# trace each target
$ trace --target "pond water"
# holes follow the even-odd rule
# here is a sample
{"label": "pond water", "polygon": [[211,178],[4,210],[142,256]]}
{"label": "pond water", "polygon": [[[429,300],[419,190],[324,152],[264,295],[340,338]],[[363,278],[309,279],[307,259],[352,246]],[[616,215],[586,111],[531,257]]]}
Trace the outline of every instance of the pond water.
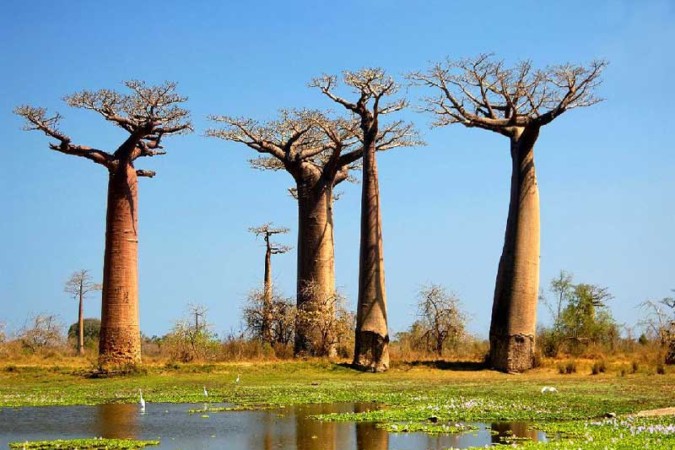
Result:
{"label": "pond water", "polygon": [[[452,435],[429,435],[421,433],[390,433],[376,427],[375,423],[341,423],[316,421],[307,416],[336,412],[360,412],[374,409],[374,405],[349,403],[293,406],[279,409],[253,411],[209,412],[208,408],[214,405],[148,403],[144,414],[135,404],[113,404],[90,406],[0,408],[0,448],[7,448],[9,442],[20,441],[100,437],[111,438],[160,439],[158,449],[218,449],[253,450],[290,449],[307,450],[356,449],[361,450],[462,448],[500,443],[500,436],[524,437],[537,441],[547,440],[544,433],[529,429],[527,423],[472,424],[479,427],[478,431]],[[203,408],[203,413],[189,414],[188,409]]]}

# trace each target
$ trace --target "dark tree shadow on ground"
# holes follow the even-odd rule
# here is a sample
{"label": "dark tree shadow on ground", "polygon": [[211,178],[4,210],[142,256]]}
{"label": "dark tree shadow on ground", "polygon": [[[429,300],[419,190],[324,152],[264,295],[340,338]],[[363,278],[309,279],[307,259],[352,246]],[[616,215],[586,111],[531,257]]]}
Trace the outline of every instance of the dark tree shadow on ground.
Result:
{"label": "dark tree shadow on ground", "polygon": [[[394,362],[391,366],[392,368],[419,367],[425,367],[443,370],[458,371],[477,371],[490,369],[489,365],[482,361],[456,361],[434,360],[421,360],[417,361]],[[359,366],[356,366],[350,363],[338,363],[337,365],[341,367],[363,372],[370,371]]]}

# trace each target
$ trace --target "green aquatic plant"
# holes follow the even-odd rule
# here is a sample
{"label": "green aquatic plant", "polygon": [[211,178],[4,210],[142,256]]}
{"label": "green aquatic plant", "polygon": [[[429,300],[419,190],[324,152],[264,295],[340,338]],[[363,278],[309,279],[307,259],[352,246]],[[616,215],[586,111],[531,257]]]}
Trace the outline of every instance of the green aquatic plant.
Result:
{"label": "green aquatic plant", "polygon": [[470,424],[450,423],[438,423],[428,422],[424,423],[420,422],[398,422],[394,423],[386,423],[378,424],[378,427],[383,429],[391,433],[416,433],[439,434],[453,434],[466,432],[475,430],[478,428]]}
{"label": "green aquatic plant", "polygon": [[675,448],[675,418],[671,416],[648,418],[625,416],[615,418],[592,421],[582,421],[538,423],[535,427],[546,432],[550,439],[549,442],[526,442],[521,446],[525,449],[577,449],[581,448],[589,450],[620,449],[630,450],[651,448],[658,449],[668,449]]}
{"label": "green aquatic plant", "polygon": [[10,449],[35,450],[69,449],[78,450],[130,450],[159,445],[160,441],[156,440],[107,439],[101,438],[93,438],[91,439],[80,439],[37,441],[13,442],[9,444]]}

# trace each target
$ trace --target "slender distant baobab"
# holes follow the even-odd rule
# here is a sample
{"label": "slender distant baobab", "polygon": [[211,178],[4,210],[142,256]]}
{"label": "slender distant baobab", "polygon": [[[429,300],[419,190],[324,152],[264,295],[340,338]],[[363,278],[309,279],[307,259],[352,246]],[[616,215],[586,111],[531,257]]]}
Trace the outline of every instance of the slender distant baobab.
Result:
{"label": "slender distant baobab", "polygon": [[264,342],[273,343],[272,329],[271,327],[273,319],[272,314],[272,301],[273,297],[272,284],[272,268],[271,263],[272,259],[272,255],[287,253],[291,248],[288,246],[278,244],[271,241],[271,237],[276,234],[284,234],[289,232],[289,229],[284,227],[273,227],[271,222],[261,226],[248,228],[253,233],[257,236],[263,236],[266,250],[265,255],[263,292],[263,308],[262,315],[261,334]]}
{"label": "slender distant baobab", "polygon": [[156,86],[148,86],[143,82],[136,80],[124,82],[130,93],[124,94],[111,90],[83,91],[66,97],[65,102],[72,107],[92,110],[128,133],[128,137],[115,151],[109,152],[92,147],[74,144],[69,136],[59,130],[60,114],[48,116],[46,109],[32,106],[19,106],[14,112],[27,120],[26,130],[38,130],[57,141],[49,144],[50,149],[66,154],[86,158],[106,168],[109,176],[108,185],[100,342],[99,349],[99,365],[103,368],[139,363],[141,359],[138,305],[138,270],[137,266],[138,234],[138,177],[153,177],[156,172],[135,168],[134,163],[139,157],[150,157],[164,154],[161,143],[164,136],[184,133],[190,131],[189,113],[179,105],[187,100],[175,92],[176,84],[169,82]]}
{"label": "slender distant baobab", "polygon": [[[344,71],[343,81],[358,98],[353,102],[337,95],[335,90],[338,85],[338,77],[330,75],[325,75],[314,80],[311,85],[353,114],[359,125],[359,139],[363,148],[360,251],[359,268],[359,284],[355,341],[354,366],[379,372],[387,370],[389,365],[388,344],[389,340],[387,318],[385,281],[378,173],[376,161],[376,150],[383,145],[408,146],[417,144],[416,135],[412,126],[399,121],[388,127],[382,126],[380,122],[381,116],[399,111],[407,106],[407,102],[402,98],[386,104],[387,99],[398,91],[398,84],[381,69],[367,68],[354,72]],[[397,135],[390,133],[388,129],[397,130]]]}
{"label": "slender distant baobab", "polygon": [[88,270],[82,269],[73,273],[64,286],[64,291],[72,296],[79,301],[78,316],[78,355],[84,355],[84,300],[89,293],[96,291],[99,291],[103,288],[101,284],[93,282]]}
{"label": "slender distant baobab", "polygon": [[572,108],[591,106],[601,100],[593,95],[607,62],[595,61],[586,66],[567,64],[535,71],[530,62],[522,62],[511,68],[506,68],[501,61],[495,61],[488,55],[481,55],[475,58],[436,64],[426,72],[413,73],[409,77],[415,82],[430,87],[438,92],[438,96],[426,99],[426,110],[436,115],[435,127],[458,123],[499,133],[509,138],[512,168],[510,202],[503,249],[496,279],[490,334],[490,359],[493,366],[501,371],[518,372],[532,368],[535,340],[536,311],[539,281],[540,227],[539,197],[534,162],[534,146],[541,128]]}

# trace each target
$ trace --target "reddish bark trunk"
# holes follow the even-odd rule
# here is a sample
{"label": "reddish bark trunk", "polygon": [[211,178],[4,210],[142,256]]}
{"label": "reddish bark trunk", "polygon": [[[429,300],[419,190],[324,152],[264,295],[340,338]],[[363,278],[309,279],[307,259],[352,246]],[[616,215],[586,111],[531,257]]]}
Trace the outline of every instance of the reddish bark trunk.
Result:
{"label": "reddish bark trunk", "polygon": [[383,371],[388,369],[389,364],[386,298],[382,235],[379,189],[374,140],[364,151],[361,212],[361,231],[359,273],[359,286],[355,340],[354,366],[375,371]]}
{"label": "reddish bark trunk", "polygon": [[521,372],[532,368],[534,359],[536,316],[536,308],[538,299],[540,238],[539,207],[539,198],[534,161],[534,144],[538,136],[538,128],[531,127],[517,133],[511,140],[512,173],[510,203],[503,251],[499,265],[495,290],[490,333],[490,362],[496,369],[508,372]]}
{"label": "reddish bark trunk", "polygon": [[106,242],[105,246],[100,339],[99,352],[99,365],[103,367],[136,364],[141,361],[141,352],[138,301],[138,267],[137,260],[138,238],[138,222],[137,207],[138,197],[136,172],[132,164],[120,162],[118,167],[111,169],[109,180],[106,225]]}
{"label": "reddish bark trunk", "polygon": [[[325,309],[326,300],[334,295],[335,291],[333,220],[332,204],[333,200],[332,184],[321,181],[301,180],[297,183],[298,193],[298,204],[297,287],[297,304],[298,312],[304,311],[308,313]],[[317,335],[316,327],[307,321],[298,319],[296,326],[295,344],[294,351],[295,355],[318,355],[325,351],[316,346],[320,339]],[[322,311],[327,315],[332,311]],[[333,353],[330,348],[327,353]]]}

